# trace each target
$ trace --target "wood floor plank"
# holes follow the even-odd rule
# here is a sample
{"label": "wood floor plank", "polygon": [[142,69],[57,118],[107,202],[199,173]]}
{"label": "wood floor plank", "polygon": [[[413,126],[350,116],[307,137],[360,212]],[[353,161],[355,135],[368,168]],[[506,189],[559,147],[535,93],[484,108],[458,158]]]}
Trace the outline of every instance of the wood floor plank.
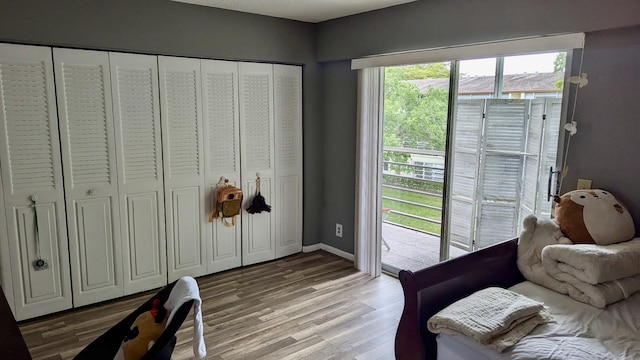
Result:
{"label": "wood floor plank", "polygon": [[[341,359],[394,359],[393,351],[395,332],[403,305],[402,289],[397,279],[384,275],[376,279],[355,270],[352,262],[320,250],[310,253],[301,253],[286,258],[197,278],[201,296],[205,339],[207,346],[207,359],[220,360],[249,359],[307,359],[314,360]],[[85,346],[136,308],[158,290],[155,290],[19,323],[20,328],[34,359],[71,359]],[[192,342],[193,321],[190,315],[177,333],[178,340],[173,355],[176,360],[193,358]]]}

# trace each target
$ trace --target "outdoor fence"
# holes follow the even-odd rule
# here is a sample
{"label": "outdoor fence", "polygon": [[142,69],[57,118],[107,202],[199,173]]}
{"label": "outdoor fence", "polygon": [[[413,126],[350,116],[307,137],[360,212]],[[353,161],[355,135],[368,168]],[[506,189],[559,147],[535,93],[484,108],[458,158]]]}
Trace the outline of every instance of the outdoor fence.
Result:
{"label": "outdoor fence", "polygon": [[403,158],[407,161],[384,160],[383,183],[383,207],[391,209],[390,214],[383,222],[437,236],[441,236],[442,202],[442,194],[444,171],[444,152],[420,149],[393,147],[384,147],[385,157],[391,159]]}

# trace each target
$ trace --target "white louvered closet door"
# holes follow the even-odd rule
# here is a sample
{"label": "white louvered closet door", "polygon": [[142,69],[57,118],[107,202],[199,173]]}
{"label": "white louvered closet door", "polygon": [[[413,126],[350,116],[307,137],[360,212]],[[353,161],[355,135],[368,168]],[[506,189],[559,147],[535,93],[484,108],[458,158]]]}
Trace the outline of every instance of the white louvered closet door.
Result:
{"label": "white louvered closet door", "polygon": [[[201,60],[204,126],[205,170],[205,185],[206,213],[211,213],[215,208],[216,187],[221,177],[229,179],[230,184],[241,188],[240,167],[240,152],[238,90],[238,63],[221,61]],[[241,216],[236,216],[235,226],[226,226],[220,218],[207,223],[207,272],[211,273],[230,269],[241,265]]]}
{"label": "white louvered closet door", "polygon": [[113,103],[118,175],[118,181],[123,262],[124,295],[160,287],[167,284],[166,255],[162,150],[157,61],[157,56],[116,53],[109,53]]}
{"label": "white louvered closet door", "polygon": [[251,214],[243,210],[242,232],[242,264],[247,265],[274,259],[276,255],[275,227],[276,227],[275,217],[278,207],[276,202],[274,178],[275,161],[274,150],[273,90],[273,64],[239,63],[240,124],[242,164],[241,169],[244,198],[243,209],[249,206],[256,193],[256,178],[260,173],[261,189],[261,194],[272,208],[272,212],[264,212],[256,214]]}
{"label": "white louvered closet door", "polygon": [[66,198],[74,305],[79,306],[118,297],[123,295],[122,258],[114,132],[108,52],[64,49],[54,49],[56,84],[60,121],[60,133]]}
{"label": "white louvered closet door", "polygon": [[278,207],[275,211],[277,224],[276,229],[276,257],[278,258],[300,252],[302,251],[302,216],[303,212],[302,203],[303,190],[302,145],[302,70],[301,66],[274,65],[275,136],[276,172],[276,190]]}
{"label": "white louvered closet door", "polygon": [[[72,304],[62,175],[51,52],[51,48],[18,45],[0,44],[0,140],[0,161],[9,239],[10,263],[4,263],[6,256],[2,257],[2,274],[12,274],[13,291],[6,291],[14,294],[15,316],[20,320],[70,308]],[[49,266],[38,268],[33,266],[39,255]],[[37,234],[36,227],[33,199],[36,199],[37,223]]]}
{"label": "white louvered closet door", "polygon": [[206,241],[205,236],[208,217],[206,213],[204,182],[203,138],[200,59],[175,58],[159,56],[159,63],[164,165],[165,197],[168,271],[168,278],[170,282],[184,276],[200,276],[206,274]]}

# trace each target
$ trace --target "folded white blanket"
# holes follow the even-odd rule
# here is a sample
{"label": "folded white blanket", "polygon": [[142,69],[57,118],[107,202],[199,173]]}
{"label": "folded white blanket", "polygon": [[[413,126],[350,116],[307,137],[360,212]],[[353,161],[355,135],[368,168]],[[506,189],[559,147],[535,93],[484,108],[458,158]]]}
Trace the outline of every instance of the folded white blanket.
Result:
{"label": "folded white blanket", "polygon": [[499,352],[515,344],[540,324],[552,321],[551,315],[544,309],[543,304],[532,300],[527,297],[505,289],[495,287],[491,287],[479,291],[448,306],[430,318],[427,324],[429,330],[434,333],[459,334],[465,335],[482,344]]}
{"label": "folded white blanket", "polygon": [[[569,266],[565,264],[560,266],[558,261],[552,256],[546,256],[550,253],[555,255],[557,251],[563,256],[585,245],[566,245],[571,244],[570,240],[564,237],[555,222],[551,220],[540,220],[532,215],[524,219],[524,229],[519,238],[517,266],[526,279],[560,293],[565,294],[576,300],[598,308],[603,308],[607,305],[627,298],[634,293],[640,291],[640,274],[615,280],[592,284],[582,280],[571,273],[563,271]],[[582,268],[594,268],[582,273],[583,279],[602,279],[612,276],[619,276],[628,272],[637,272],[638,266],[636,265],[634,270],[628,270],[628,265],[618,270],[602,268],[598,270],[598,266],[587,266]],[[582,256],[597,258],[604,255],[596,255],[592,254]],[[609,262],[610,267],[618,266]],[[634,263],[640,265],[640,259]],[[593,247],[598,245],[587,245],[587,247]],[[606,248],[612,245],[600,246]],[[634,242],[633,248],[638,245]]]}
{"label": "folded white blanket", "polygon": [[627,298],[640,290],[640,274],[634,276],[593,285],[585,282],[579,281],[572,283],[567,282],[566,288],[569,296],[578,301],[589,304],[592,306],[602,309],[608,305],[622,300]]}
{"label": "folded white blanket", "polygon": [[636,238],[626,242],[608,245],[583,244],[546,246],[542,251],[543,264],[547,272],[556,279],[573,283],[579,280],[591,284],[597,284],[620,279],[640,274],[640,238]]}
{"label": "folded white blanket", "polygon": [[524,229],[519,238],[518,247],[517,265],[520,271],[527,280],[563,294],[568,294],[567,284],[557,280],[549,275],[546,271],[542,263],[541,254],[543,248],[549,245],[564,244],[573,244],[570,240],[564,236],[556,223],[551,220],[539,220],[533,215],[526,217],[523,223]]}

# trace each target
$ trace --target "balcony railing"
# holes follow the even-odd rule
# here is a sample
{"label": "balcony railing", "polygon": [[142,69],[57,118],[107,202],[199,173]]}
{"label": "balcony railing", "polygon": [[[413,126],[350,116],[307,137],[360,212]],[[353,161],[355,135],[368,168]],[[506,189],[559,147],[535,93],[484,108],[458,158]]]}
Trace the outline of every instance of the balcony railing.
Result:
{"label": "balcony railing", "polygon": [[[390,160],[384,160],[383,181],[383,207],[391,208],[390,215],[383,221],[387,223],[415,230],[437,236],[441,235],[442,203],[442,191],[444,172],[444,152],[438,151],[398,147],[384,147],[385,158]],[[391,160],[405,158],[405,162]]]}

